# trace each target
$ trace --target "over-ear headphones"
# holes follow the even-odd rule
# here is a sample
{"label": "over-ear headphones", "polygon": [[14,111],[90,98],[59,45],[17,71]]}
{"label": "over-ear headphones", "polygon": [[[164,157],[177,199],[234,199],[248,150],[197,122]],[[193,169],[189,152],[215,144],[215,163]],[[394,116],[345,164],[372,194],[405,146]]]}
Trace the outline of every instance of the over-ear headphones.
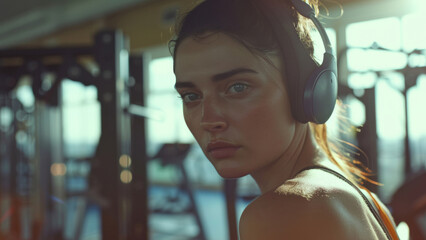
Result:
{"label": "over-ear headphones", "polygon": [[319,65],[311,58],[310,54],[301,41],[293,23],[292,18],[294,14],[291,10],[291,6],[283,0],[255,0],[254,2],[264,15],[270,24],[275,34],[284,59],[285,69],[285,76],[287,83],[288,93],[290,98],[292,113],[296,120],[303,123],[312,122],[321,124],[326,122],[331,115],[334,109],[337,97],[337,69],[336,60],[328,37],[324,28],[315,16],[315,12],[308,4],[301,0],[291,0],[295,10],[305,17],[311,19],[321,36],[326,51],[324,54],[323,62]]}

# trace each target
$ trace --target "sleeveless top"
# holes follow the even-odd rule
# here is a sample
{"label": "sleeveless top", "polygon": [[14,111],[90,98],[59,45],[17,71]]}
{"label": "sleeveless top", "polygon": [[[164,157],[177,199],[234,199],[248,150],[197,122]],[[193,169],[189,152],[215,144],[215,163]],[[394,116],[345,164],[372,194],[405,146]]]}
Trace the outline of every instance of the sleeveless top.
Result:
{"label": "sleeveless top", "polygon": [[368,193],[371,199],[364,195],[360,188],[353,183],[341,174],[335,171],[325,167],[317,166],[312,166],[301,169],[297,174],[307,170],[313,169],[317,169],[322,170],[336,176],[337,177],[347,183],[355,189],[359,193],[381,227],[389,240],[398,240],[399,238],[396,232],[395,226],[392,222],[387,214],[374,197],[368,189],[361,187],[361,188]]}

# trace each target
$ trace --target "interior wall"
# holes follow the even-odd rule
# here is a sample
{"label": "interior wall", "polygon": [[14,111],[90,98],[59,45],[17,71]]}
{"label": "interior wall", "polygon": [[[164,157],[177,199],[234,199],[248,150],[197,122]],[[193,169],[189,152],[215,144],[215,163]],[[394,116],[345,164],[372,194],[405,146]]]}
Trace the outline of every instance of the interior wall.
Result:
{"label": "interior wall", "polygon": [[[192,0],[157,0],[153,1],[143,1],[138,4],[130,6],[124,9],[102,17],[70,26],[25,43],[23,46],[37,47],[73,45],[87,45],[93,43],[93,36],[97,31],[107,28],[121,29],[124,33],[131,40],[130,45],[132,51],[135,51],[150,47],[162,45],[166,45],[171,36],[171,29],[174,17],[173,12],[178,9],[188,9],[192,7],[196,1]],[[364,1],[356,2],[352,1],[341,7],[333,3],[326,3],[330,11],[331,19],[327,18],[323,18],[321,22],[325,22],[327,26],[336,29],[338,36],[338,49],[345,47],[340,43],[344,43],[344,30],[347,24],[354,22],[362,21],[391,16],[396,16],[405,14],[414,10],[414,6],[421,0],[390,0],[386,1]],[[343,15],[339,17],[343,11]]]}
{"label": "interior wall", "polygon": [[171,30],[174,18],[174,12],[178,9],[184,11],[194,5],[194,0],[157,0],[142,3],[100,18],[68,27],[47,35],[26,43],[21,46],[26,47],[48,47],[72,45],[89,45],[93,43],[93,37],[96,32],[105,28],[114,29],[120,29],[130,40],[130,45],[131,51],[140,51],[141,49],[148,48],[160,45],[166,45],[172,35]]}

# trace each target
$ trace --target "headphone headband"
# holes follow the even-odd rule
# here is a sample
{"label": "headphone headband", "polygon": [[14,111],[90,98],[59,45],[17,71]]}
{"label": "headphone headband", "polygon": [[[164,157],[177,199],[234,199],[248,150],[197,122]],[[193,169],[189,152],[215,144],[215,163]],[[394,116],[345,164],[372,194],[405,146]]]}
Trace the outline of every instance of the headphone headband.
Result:
{"label": "headphone headband", "polygon": [[323,42],[326,52],[331,54],[333,53],[331,44],[327,34],[326,34],[325,30],[322,25],[315,16],[315,11],[305,2],[301,0],[291,0],[292,3],[296,10],[303,16],[307,18],[311,19],[314,24],[319,32]]}
{"label": "headphone headband", "polygon": [[285,67],[285,78],[291,103],[292,113],[296,120],[303,123],[309,122],[320,123],[325,123],[331,115],[333,111],[337,97],[337,67],[329,39],[323,27],[315,16],[314,10],[306,3],[301,0],[291,0],[294,7],[300,14],[312,20],[319,32],[326,50],[322,64],[319,66],[313,59],[301,41],[299,36],[294,26],[292,17],[294,15],[289,4],[283,1],[273,0],[254,0],[254,2],[271,25],[283,56]]}

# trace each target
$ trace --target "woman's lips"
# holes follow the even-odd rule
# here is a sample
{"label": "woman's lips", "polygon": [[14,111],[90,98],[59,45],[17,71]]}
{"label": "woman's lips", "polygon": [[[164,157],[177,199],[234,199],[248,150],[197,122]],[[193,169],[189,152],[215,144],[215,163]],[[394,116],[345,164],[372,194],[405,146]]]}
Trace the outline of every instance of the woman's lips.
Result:
{"label": "woman's lips", "polygon": [[221,159],[226,158],[233,157],[238,149],[241,147],[230,143],[219,141],[216,142],[212,142],[207,145],[207,151],[210,156],[217,159]]}

